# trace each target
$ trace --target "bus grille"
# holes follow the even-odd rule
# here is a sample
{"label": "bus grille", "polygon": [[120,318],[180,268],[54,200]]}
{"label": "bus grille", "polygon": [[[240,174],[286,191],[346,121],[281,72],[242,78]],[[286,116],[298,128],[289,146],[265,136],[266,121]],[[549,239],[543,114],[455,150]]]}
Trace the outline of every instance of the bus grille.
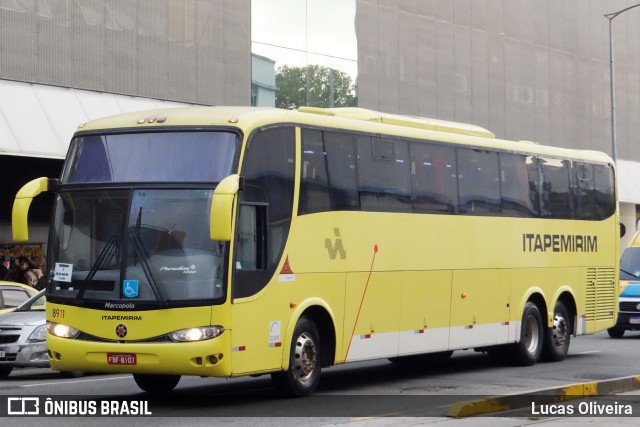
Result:
{"label": "bus grille", "polygon": [[160,336],[137,340],[128,340],[128,341],[112,339],[102,338],[82,332],[74,339],[85,341],[99,342],[118,343],[122,344],[133,343],[170,343],[175,342],[170,339],[168,335],[164,335]]}
{"label": "bus grille", "polygon": [[615,307],[616,297],[615,270],[612,268],[587,268],[585,304],[585,313],[587,321],[612,320]]}

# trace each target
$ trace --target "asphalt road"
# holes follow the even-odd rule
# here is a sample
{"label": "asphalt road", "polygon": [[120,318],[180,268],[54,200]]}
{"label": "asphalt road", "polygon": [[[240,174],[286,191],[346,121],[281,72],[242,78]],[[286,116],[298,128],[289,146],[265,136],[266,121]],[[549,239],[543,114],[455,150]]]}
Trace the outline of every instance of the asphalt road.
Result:
{"label": "asphalt road", "polygon": [[[637,350],[640,345],[640,333],[628,333],[621,339],[611,339],[605,332],[589,336],[573,337],[568,357],[562,362],[537,364],[527,368],[500,366],[486,355],[469,350],[456,352],[445,365],[420,369],[400,367],[385,360],[358,363],[324,369],[320,385],[315,395],[308,398],[290,399],[274,395],[268,376],[254,378],[220,379],[183,377],[173,394],[156,397],[141,392],[130,375],[89,375],[76,379],[65,379],[49,369],[17,369],[6,379],[0,381],[0,402],[0,409],[4,399],[36,395],[42,402],[48,398],[55,400],[63,396],[65,400],[91,401],[98,408],[102,405],[118,404],[124,400],[139,402],[151,415],[135,416],[135,425],[195,425],[206,424],[279,426],[300,424],[300,417],[314,417],[305,419],[306,425],[321,425],[351,423],[355,420],[374,419],[385,416],[422,417],[443,417],[455,402],[488,396],[523,393],[570,384],[603,380],[640,374],[640,365],[637,361]],[[29,418],[30,427],[46,420],[64,421],[61,425],[75,425],[81,418]],[[110,426],[131,425],[132,417],[108,418]],[[105,425],[105,417],[90,417],[81,419],[92,425]],[[3,425],[11,425],[11,421],[20,421],[18,417],[3,420]]]}

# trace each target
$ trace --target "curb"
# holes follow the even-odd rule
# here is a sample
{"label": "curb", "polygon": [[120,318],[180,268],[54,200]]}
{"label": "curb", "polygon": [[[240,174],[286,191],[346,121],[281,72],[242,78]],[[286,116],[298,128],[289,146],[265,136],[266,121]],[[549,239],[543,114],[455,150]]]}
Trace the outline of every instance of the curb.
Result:
{"label": "curb", "polygon": [[456,402],[446,415],[449,417],[458,418],[491,413],[527,407],[531,405],[534,400],[538,404],[545,404],[562,402],[577,399],[594,396],[611,395],[640,389],[640,375],[593,382],[580,383],[554,388],[540,390],[518,394],[485,398],[477,400]]}

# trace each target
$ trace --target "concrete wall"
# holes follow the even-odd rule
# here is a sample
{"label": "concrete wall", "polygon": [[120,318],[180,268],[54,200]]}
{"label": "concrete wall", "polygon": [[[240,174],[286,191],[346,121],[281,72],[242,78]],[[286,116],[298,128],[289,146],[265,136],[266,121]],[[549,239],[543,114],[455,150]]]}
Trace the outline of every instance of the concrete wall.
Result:
{"label": "concrete wall", "polygon": [[[622,0],[453,0],[357,0],[358,76],[359,106],[394,113],[411,114],[470,123],[488,128],[500,138],[533,140],[554,146],[593,149],[611,153],[608,20],[602,15],[623,9],[634,3]],[[618,158],[640,160],[640,147],[636,133],[637,119],[640,115],[640,8],[627,11],[614,20],[618,138]]]}
{"label": "concrete wall", "polygon": [[60,0],[56,1],[3,1],[0,10],[0,79],[12,80],[191,103],[210,104],[248,105],[250,101],[251,73],[250,52],[250,0],[141,0],[133,1],[111,0]]}

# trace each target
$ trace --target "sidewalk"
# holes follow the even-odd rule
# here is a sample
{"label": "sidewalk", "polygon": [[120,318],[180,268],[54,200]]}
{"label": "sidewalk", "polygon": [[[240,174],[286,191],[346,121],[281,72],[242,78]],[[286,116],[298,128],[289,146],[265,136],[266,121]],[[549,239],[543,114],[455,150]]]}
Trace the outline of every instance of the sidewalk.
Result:
{"label": "sidewalk", "polygon": [[[509,395],[457,403],[450,410],[447,417],[401,417],[352,419],[349,423],[332,425],[367,426],[390,426],[394,425],[411,426],[421,425],[451,427],[506,427],[527,426],[539,424],[556,427],[574,427],[586,425],[595,427],[624,426],[637,426],[640,422],[640,376],[631,376],[595,382],[574,384],[556,388],[528,392],[523,394]],[[608,409],[613,415],[596,415]],[[553,412],[558,413],[569,413],[574,415],[547,415]],[[628,411],[633,415],[624,415]],[[623,415],[616,415],[616,411]]]}

